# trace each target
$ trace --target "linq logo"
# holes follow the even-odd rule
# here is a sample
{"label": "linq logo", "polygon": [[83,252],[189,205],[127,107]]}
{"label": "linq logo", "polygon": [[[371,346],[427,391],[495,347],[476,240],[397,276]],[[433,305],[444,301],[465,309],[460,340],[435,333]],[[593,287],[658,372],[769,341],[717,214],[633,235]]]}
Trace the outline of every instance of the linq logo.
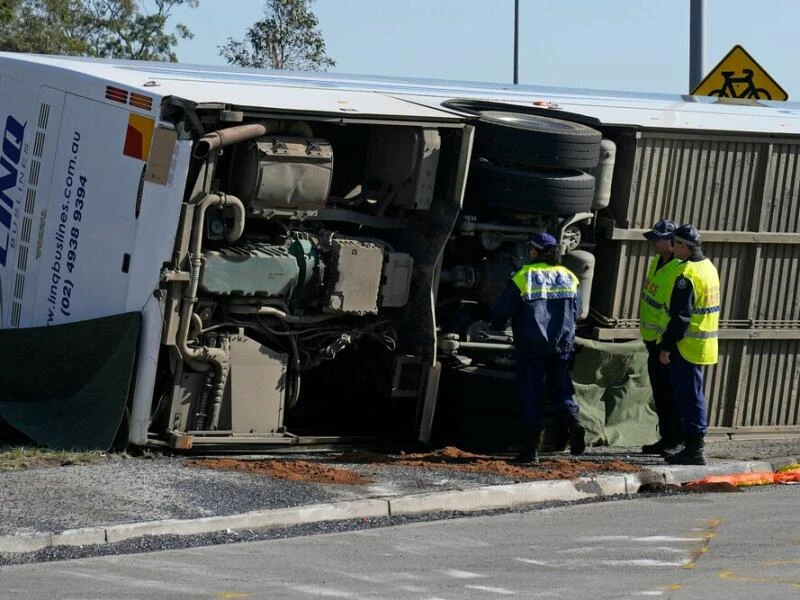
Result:
{"label": "linq logo", "polygon": [[5,170],[5,174],[0,174],[0,266],[5,266],[6,264],[11,232],[11,222],[14,211],[15,200],[9,195],[9,191],[15,188],[17,184],[19,164],[22,152],[22,144],[26,125],[19,122],[13,116],[9,116],[6,121],[2,142],[2,155],[0,155],[0,167]]}

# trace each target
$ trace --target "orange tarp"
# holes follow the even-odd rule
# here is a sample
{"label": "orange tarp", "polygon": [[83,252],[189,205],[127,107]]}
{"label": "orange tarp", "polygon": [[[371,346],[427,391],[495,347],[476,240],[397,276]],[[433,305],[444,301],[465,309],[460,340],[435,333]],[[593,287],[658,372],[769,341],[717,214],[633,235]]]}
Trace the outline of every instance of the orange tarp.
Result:
{"label": "orange tarp", "polygon": [[800,483],[800,464],[794,464],[780,469],[776,472],[754,472],[720,475],[711,475],[689,483],[693,484],[712,483],[729,483],[736,486],[747,486],[766,485],[780,483]]}

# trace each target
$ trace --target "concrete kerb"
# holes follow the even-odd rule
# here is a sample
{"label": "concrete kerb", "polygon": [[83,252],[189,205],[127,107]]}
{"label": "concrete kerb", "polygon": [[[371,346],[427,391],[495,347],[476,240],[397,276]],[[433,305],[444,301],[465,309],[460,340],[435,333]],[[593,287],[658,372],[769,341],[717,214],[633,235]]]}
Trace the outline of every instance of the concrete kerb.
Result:
{"label": "concrete kerb", "polygon": [[595,476],[570,480],[538,481],[415,494],[385,499],[364,499],[249,512],[240,514],[184,520],[173,519],[98,527],[90,527],[51,533],[39,532],[0,536],[0,553],[27,553],[57,546],[79,546],[112,543],[149,535],[195,535],[230,530],[252,530],[291,526],[325,521],[410,515],[448,511],[467,512],[518,507],[551,501],[572,501],[601,496],[635,494],[641,485],[648,482],[683,483],[715,474],[731,474],[751,472],[776,471],[783,466],[800,462],[796,457],[766,461],[726,461],[704,466],[677,466],[649,467],[638,473]]}
{"label": "concrete kerb", "polygon": [[579,478],[575,480],[540,481],[417,494],[388,499],[369,499],[249,512],[240,514],[184,520],[172,519],[70,530],[58,533],[37,533],[0,536],[0,552],[13,553],[26,553],[56,546],[78,546],[118,542],[150,535],[194,535],[229,530],[261,529],[291,526],[316,522],[360,518],[375,518],[446,511],[465,512],[517,507],[551,501],[573,501],[597,496],[633,493],[638,489],[638,477],[627,475],[609,475],[605,476]]}
{"label": "concrete kerb", "polygon": [[49,533],[25,533],[8,536],[4,536],[0,537],[0,552],[5,553],[21,553],[34,552],[51,546],[53,534]]}
{"label": "concrete kerb", "polygon": [[572,480],[538,481],[418,494],[404,496],[389,499],[389,507],[391,516],[419,514],[444,511],[468,512],[504,508],[511,508],[551,501],[574,501],[598,496],[629,493],[630,485],[626,476],[620,475],[579,478]]}
{"label": "concrete kerb", "polygon": [[350,519],[387,517],[389,513],[387,500],[378,499],[366,499],[323,504],[316,504],[290,508],[255,511],[234,515],[211,517],[189,520],[169,520],[121,525],[106,528],[107,542],[112,543],[146,535],[193,535],[228,530],[260,529],[290,526],[325,521]]}
{"label": "concrete kerb", "polygon": [[230,530],[262,529],[291,526],[324,521],[389,517],[389,509],[387,499],[365,499],[250,512],[238,514],[185,520],[171,519],[68,530],[56,533],[39,532],[0,536],[0,553],[29,553],[56,546],[78,546],[113,543],[150,535],[195,535]]}

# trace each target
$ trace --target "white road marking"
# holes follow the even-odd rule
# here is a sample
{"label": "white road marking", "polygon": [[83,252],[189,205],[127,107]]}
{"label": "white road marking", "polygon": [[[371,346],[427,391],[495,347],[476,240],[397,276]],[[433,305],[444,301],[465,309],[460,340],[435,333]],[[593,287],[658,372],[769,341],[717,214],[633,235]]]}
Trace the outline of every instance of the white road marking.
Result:
{"label": "white road marking", "polygon": [[340,598],[357,598],[359,597],[347,591],[334,590],[328,587],[309,585],[287,585],[286,587],[291,590],[312,595],[316,595],[321,597]]}
{"label": "white road marking", "polygon": [[680,567],[692,563],[691,559],[689,559],[678,561],[660,561],[648,559],[633,559],[629,560],[613,560],[599,561],[599,564],[606,566],[642,566],[665,567]]}
{"label": "white road marking", "polygon": [[[619,547],[605,546],[588,546],[590,547],[569,548],[556,551],[559,554],[590,554],[612,550],[619,550]],[[677,554],[686,552],[686,548],[663,546],[655,546],[647,548],[637,548],[636,553],[649,552],[662,552],[675,553]]]}
{"label": "white road marking", "polygon": [[481,574],[452,569],[454,570],[449,570],[443,571],[444,574],[451,577],[461,579],[468,579],[481,578],[486,576]]}
{"label": "white road marking", "polygon": [[503,588],[484,586],[467,585],[466,588],[491,593],[503,595],[515,595],[514,591]]}
{"label": "white road marking", "polygon": [[548,562],[531,559],[519,557],[516,557],[514,560],[527,564],[530,564],[542,566],[551,566],[547,563]]}
{"label": "white road marking", "polygon": [[629,538],[634,542],[644,542],[648,543],[655,542],[696,542],[702,538],[694,537],[681,537],[659,536],[649,536],[645,537],[639,537]]}

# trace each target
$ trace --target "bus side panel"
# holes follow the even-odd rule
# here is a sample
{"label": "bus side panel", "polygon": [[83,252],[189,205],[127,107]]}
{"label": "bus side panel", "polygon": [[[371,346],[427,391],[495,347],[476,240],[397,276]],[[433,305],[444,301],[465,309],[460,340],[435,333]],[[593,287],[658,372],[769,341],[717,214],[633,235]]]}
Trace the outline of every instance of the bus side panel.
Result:
{"label": "bus side panel", "polygon": [[133,445],[146,445],[161,340],[163,317],[163,308],[152,294],[158,286],[162,264],[171,258],[180,216],[182,199],[189,167],[192,142],[187,140],[175,143],[171,151],[171,163],[166,183],[145,182],[139,216],[139,224],[131,265],[127,304],[129,311],[141,310],[142,319],[129,424],[129,440]]}
{"label": "bus side panel", "polygon": [[[159,284],[160,273],[163,263],[171,259],[181,211],[181,207],[189,166],[192,144],[190,140],[171,143],[171,164],[168,178],[164,184],[145,181],[138,214],[136,236],[130,264],[127,310],[142,310]],[[158,142],[154,139],[154,148]]]}
{"label": "bus side panel", "polygon": [[69,94],[65,103],[53,172],[52,191],[44,231],[43,264],[34,316],[35,324],[59,324],[123,313],[126,309],[130,263],[137,232],[137,201],[154,125],[153,118],[132,114],[126,110]]}
{"label": "bus side panel", "polygon": [[[40,250],[36,245],[42,209],[46,207],[48,196],[47,184],[52,166],[44,152],[42,120],[37,118],[37,110],[40,105],[37,101],[38,88],[3,76],[0,80],[0,127],[4,128],[0,142],[0,326],[16,328],[28,324],[32,297],[35,293],[38,261]],[[54,119],[44,124],[53,139],[57,136],[57,113]],[[56,112],[60,110],[60,102],[57,98],[54,107]]]}

